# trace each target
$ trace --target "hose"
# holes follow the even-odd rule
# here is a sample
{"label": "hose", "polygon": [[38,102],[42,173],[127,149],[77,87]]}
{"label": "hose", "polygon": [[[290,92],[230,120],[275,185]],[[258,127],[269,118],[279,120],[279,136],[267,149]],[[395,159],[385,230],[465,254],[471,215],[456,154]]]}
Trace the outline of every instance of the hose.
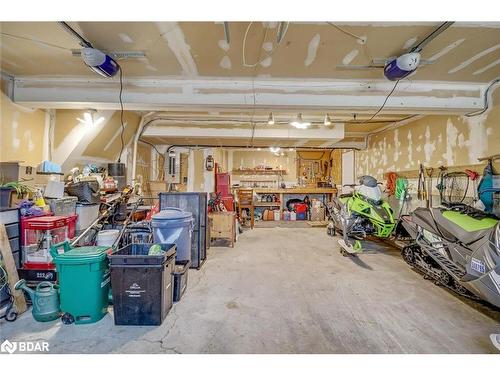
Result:
{"label": "hose", "polygon": [[396,186],[397,174],[394,172],[388,172],[386,175],[387,182],[386,184],[386,188],[389,196],[394,195],[396,190]]}

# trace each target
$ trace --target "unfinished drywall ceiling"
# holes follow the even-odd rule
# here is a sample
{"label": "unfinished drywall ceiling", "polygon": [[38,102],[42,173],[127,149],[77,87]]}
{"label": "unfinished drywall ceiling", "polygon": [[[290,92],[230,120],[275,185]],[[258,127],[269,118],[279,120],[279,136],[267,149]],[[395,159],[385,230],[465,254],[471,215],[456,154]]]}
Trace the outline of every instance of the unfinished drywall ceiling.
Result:
{"label": "unfinished drywall ceiling", "polygon": [[[145,135],[154,143],[252,146],[319,147],[341,146],[363,147],[366,134],[415,116],[435,114],[458,115],[482,108],[484,90],[490,81],[500,75],[500,29],[498,24],[456,23],[426,46],[422,56],[433,64],[420,66],[417,72],[401,82],[381,113],[373,121],[366,122],[380,107],[394,84],[383,78],[381,69],[338,69],[338,65],[367,65],[374,59],[383,59],[403,53],[427,36],[440,23],[340,23],[341,30],[325,23],[291,23],[279,47],[276,38],[277,22],[230,22],[231,43],[225,42],[222,22],[70,22],[74,28],[98,48],[114,51],[142,51],[146,58],[120,60],[124,75],[123,98],[126,111],[166,111],[173,119],[166,125],[178,128],[178,134],[182,134],[185,127],[213,128],[216,132],[264,125],[270,110],[274,112],[278,124],[289,129],[288,122],[301,111],[305,119],[320,127],[324,114],[329,113],[333,122],[344,125],[344,140],[333,138],[316,139],[282,136],[271,141],[250,136],[239,137],[229,136],[205,137],[206,129],[183,136],[168,134]],[[56,22],[12,23],[0,23],[0,62],[2,71],[11,75],[11,100],[28,107],[47,108],[118,110],[119,79],[100,78],[85,67],[80,58],[71,56],[71,49],[81,48]],[[89,155],[97,155],[101,150],[89,150]],[[116,152],[116,130],[114,144],[112,148]],[[248,37],[243,47],[245,32]]]}
{"label": "unfinished drywall ceiling", "polygon": [[[241,77],[258,75],[289,78],[373,79],[382,78],[381,69],[361,70],[342,70],[335,67],[340,64],[355,65],[365,65],[375,58],[388,58],[402,53],[429,34],[440,23],[410,24],[375,24],[343,23],[341,27],[363,38],[364,43],[325,23],[291,23],[281,44],[276,50],[276,23],[254,22],[249,30],[245,50],[246,61],[248,65],[264,60],[255,67],[243,67],[243,38],[249,22],[230,22],[231,40],[229,44],[224,41],[222,23],[204,22],[70,22],[74,27],[99,48],[110,50],[132,50],[145,52],[147,58],[121,61],[125,74],[130,77],[195,76]],[[410,79],[417,80],[487,82],[500,75],[500,32],[497,24],[467,27],[466,23],[454,25],[429,44],[423,51],[423,58],[432,60],[434,64],[421,67]],[[1,69],[15,75],[81,75],[92,76],[79,59],[71,56],[70,48],[79,48],[77,43],[54,22],[3,22],[1,26]],[[13,36],[43,41],[51,45],[20,39]]]}

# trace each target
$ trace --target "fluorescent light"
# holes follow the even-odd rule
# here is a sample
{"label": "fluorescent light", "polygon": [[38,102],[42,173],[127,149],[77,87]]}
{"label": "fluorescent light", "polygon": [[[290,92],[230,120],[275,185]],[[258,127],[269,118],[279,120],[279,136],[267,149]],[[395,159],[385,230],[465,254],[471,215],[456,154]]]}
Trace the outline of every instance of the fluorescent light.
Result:
{"label": "fluorescent light", "polygon": [[86,112],[84,114],[84,121],[89,124],[93,124],[93,118],[91,114],[92,113]]}
{"label": "fluorescent light", "polygon": [[94,122],[94,126],[98,126],[99,125],[105,120],[104,117],[101,117],[97,118]]}
{"label": "fluorescent light", "polygon": [[289,123],[296,128],[300,129],[304,129],[308,128],[311,124],[312,123],[303,121],[302,115],[303,114],[299,113],[296,118],[296,119]]}
{"label": "fluorescent light", "polygon": [[331,119],[329,115],[327,113],[324,118],[324,125],[327,126],[331,125]]}
{"label": "fluorescent light", "polygon": [[105,119],[101,116],[96,119],[94,115],[98,112],[95,110],[91,109],[83,113],[83,119],[81,118],[77,118],[77,120],[81,123],[86,126],[93,127],[100,125]]}
{"label": "fluorescent light", "polygon": [[295,151],[295,149],[293,148],[289,148],[289,151]]}
{"label": "fluorescent light", "polygon": [[268,125],[274,125],[275,123],[275,121],[273,113],[272,112],[269,114],[268,121]]}
{"label": "fluorescent light", "polygon": [[280,147],[270,147],[270,150],[271,152],[276,154],[277,153],[280,151]]}

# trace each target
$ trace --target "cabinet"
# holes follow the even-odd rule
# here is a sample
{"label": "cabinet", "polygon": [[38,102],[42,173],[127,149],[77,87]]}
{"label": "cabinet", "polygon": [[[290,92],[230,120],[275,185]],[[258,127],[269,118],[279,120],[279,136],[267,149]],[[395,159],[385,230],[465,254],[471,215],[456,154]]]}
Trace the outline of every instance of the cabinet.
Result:
{"label": "cabinet", "polygon": [[5,225],[5,227],[13,256],[14,258],[16,267],[19,268],[21,267],[22,259],[20,249],[20,226],[19,209],[15,208],[4,208],[0,210],[0,224]]}
{"label": "cabinet", "polygon": [[216,182],[216,192],[221,194],[221,197],[226,197],[230,195],[230,185],[231,185],[229,173],[217,173],[215,182]]}
{"label": "cabinet", "polygon": [[210,234],[212,239],[220,238],[229,240],[231,248],[235,246],[234,245],[236,234],[236,212],[214,212],[209,214],[211,226]]}

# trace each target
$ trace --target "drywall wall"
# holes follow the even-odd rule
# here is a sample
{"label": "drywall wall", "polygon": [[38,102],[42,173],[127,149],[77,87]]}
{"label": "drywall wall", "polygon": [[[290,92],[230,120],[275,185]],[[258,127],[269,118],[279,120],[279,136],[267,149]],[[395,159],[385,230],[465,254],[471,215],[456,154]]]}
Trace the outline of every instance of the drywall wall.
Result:
{"label": "drywall wall", "polygon": [[[297,180],[296,157],[296,151],[285,151],[285,156],[276,156],[267,149],[259,151],[254,150],[250,150],[240,150],[230,151],[232,154],[232,164],[230,172],[243,168],[247,168],[251,169],[260,166],[266,166],[275,169],[282,169],[287,171],[287,175],[283,175],[284,182],[288,185],[296,184]],[[278,177],[274,175],[270,176],[264,176],[260,175],[256,176],[246,175],[231,174],[232,183],[240,183],[243,181],[252,181],[256,179],[264,181],[275,181]]]}
{"label": "drywall wall", "polygon": [[341,178],[341,182],[337,185],[341,185],[340,189],[343,194],[348,193],[352,190],[348,187],[342,186],[346,184],[351,184],[355,183],[355,150],[345,150],[347,151],[339,150],[342,151],[341,157],[342,167],[341,174],[342,174]]}
{"label": "drywall wall", "polygon": [[[54,162],[61,164],[65,173],[75,165],[80,165],[90,163],[101,164],[116,161],[121,149],[121,128],[120,113],[117,111],[99,111],[93,116],[97,119],[101,117],[103,118],[102,122],[93,126],[78,120],[84,118],[85,110],[57,110],[56,115],[54,137]],[[140,120],[140,116],[133,112],[125,111],[123,118],[124,124],[123,141],[125,147],[129,144],[137,129]]]}
{"label": "drywall wall", "polygon": [[[6,94],[8,83],[2,79],[2,89],[0,95],[0,161],[23,161],[23,165],[28,165],[35,166],[41,162],[43,158],[44,144],[44,134],[46,125],[46,115],[44,111],[28,109],[14,103],[10,99]],[[45,143],[49,140],[45,138]]]}
{"label": "drywall wall", "polygon": [[213,152],[214,162],[217,163],[222,173],[223,172],[227,172],[228,170],[228,151],[221,148],[213,148]]}
{"label": "drywall wall", "polygon": [[193,184],[193,191],[198,192],[205,191],[204,165],[205,160],[204,157],[204,150],[189,150],[193,155],[193,166],[194,172],[193,177],[194,175]]}
{"label": "drywall wall", "polygon": [[425,167],[437,168],[442,165],[450,167],[457,167],[475,165],[485,165],[477,160],[478,158],[500,153],[500,90],[497,89],[493,94],[489,110],[483,114],[475,117],[457,116],[428,116],[395,129],[374,135],[370,138],[367,151],[357,151],[356,160],[356,173],[358,177],[364,174],[369,174],[383,180],[383,175],[389,171],[413,171],[418,169],[421,162]]}

